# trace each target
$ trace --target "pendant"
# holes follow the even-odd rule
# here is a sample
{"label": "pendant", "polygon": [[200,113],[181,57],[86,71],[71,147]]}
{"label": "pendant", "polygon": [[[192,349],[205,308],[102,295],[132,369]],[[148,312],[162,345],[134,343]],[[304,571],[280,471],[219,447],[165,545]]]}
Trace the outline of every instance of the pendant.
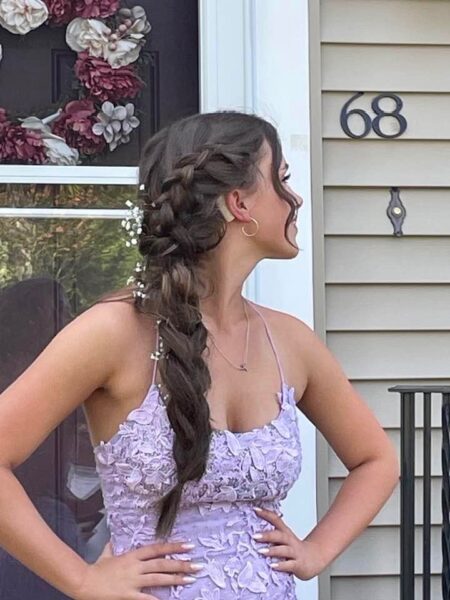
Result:
{"label": "pendant", "polygon": [[248,372],[246,371],[248,371],[246,366],[243,364],[240,365],[240,370]]}

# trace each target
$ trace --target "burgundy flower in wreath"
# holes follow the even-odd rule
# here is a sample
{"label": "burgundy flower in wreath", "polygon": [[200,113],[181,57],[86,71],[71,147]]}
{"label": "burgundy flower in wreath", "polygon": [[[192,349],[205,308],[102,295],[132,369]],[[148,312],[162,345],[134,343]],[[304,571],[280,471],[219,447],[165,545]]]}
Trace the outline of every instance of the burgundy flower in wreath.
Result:
{"label": "burgundy flower in wreath", "polygon": [[72,8],[72,4],[71,0],[44,0],[49,12],[48,20],[51,25],[60,26],[69,23],[73,16]]}
{"label": "burgundy flower in wreath", "polygon": [[5,114],[0,115],[0,162],[5,163],[11,162],[17,164],[43,164],[46,159],[46,154],[44,145],[38,133],[23,128],[17,124],[12,124],[6,120]]}
{"label": "burgundy flower in wreath", "polygon": [[103,102],[108,100],[114,102],[128,98],[134,98],[140,91],[145,83],[138,76],[135,69],[132,65],[123,66],[115,69],[104,59],[91,56],[86,52],[81,52],[75,65],[75,72],[80,81],[84,86],[89,97]]}
{"label": "burgundy flower in wreath", "polygon": [[112,15],[118,11],[119,5],[119,0],[72,0],[72,4],[73,16],[85,18],[104,18]]}
{"label": "burgundy flower in wreath", "polygon": [[100,153],[105,149],[106,145],[104,137],[95,134],[92,130],[93,125],[97,122],[96,117],[97,111],[92,101],[87,98],[82,100],[75,100],[68,103],[59,117],[54,123],[52,129],[53,133],[64,138],[66,142],[70,147],[75,148],[82,154],[89,155]]}

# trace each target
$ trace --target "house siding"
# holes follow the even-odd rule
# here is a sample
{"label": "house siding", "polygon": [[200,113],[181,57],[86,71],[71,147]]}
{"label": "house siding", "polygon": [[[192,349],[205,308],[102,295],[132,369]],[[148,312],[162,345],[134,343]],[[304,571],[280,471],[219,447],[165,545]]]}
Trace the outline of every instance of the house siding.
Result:
{"label": "house siding", "polygon": [[[450,384],[450,121],[448,117],[450,106],[450,4],[437,0],[310,0],[312,194],[315,258],[316,329],[340,363],[356,390],[361,394],[400,453],[400,395],[386,391],[395,384]],[[319,578],[320,600],[343,600],[364,595],[372,600],[398,600],[400,586],[400,485],[366,530],[330,566]],[[372,131],[364,139],[350,139],[340,127],[340,109],[357,91],[365,92],[348,107],[363,109],[373,118],[372,98],[384,92],[396,93],[403,101],[401,113],[407,120],[407,129],[399,138],[385,139]],[[431,537],[432,598],[440,598],[441,548],[441,424],[439,396],[433,396],[431,459],[432,490]],[[318,438],[319,518],[324,515],[349,472],[319,433]],[[420,395],[416,400],[416,528],[415,545],[416,599],[421,598],[420,576],[422,572],[423,414]],[[386,213],[392,187],[398,187],[407,215],[403,225],[403,236],[396,237]],[[388,117],[381,120],[382,131],[391,135],[399,129],[396,120]],[[358,116],[349,122],[357,133],[363,125]],[[390,111],[394,101],[385,98],[380,105]]]}

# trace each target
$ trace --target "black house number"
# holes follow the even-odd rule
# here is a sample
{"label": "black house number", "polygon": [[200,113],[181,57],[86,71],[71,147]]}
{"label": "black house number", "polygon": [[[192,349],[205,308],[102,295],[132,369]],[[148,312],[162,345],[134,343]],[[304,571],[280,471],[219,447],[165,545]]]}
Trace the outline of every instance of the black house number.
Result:
{"label": "black house number", "polygon": [[[395,138],[401,136],[405,131],[407,127],[407,122],[404,116],[400,112],[403,107],[403,102],[398,95],[391,93],[384,93],[380,94],[373,99],[371,105],[372,109],[376,115],[372,120],[370,115],[362,109],[353,108],[355,109],[348,110],[349,105],[356,99],[364,94],[364,92],[358,92],[348,100],[344,105],[340,114],[340,123],[343,130],[347,136],[354,138],[361,138],[366,137],[370,132],[372,128],[377,136],[385,138]],[[397,119],[399,126],[399,131],[390,135],[382,132],[380,126],[381,122],[384,117],[391,117]],[[358,135],[350,130],[348,121],[350,116],[357,113],[363,120],[364,124],[364,129],[363,133]],[[394,100],[396,106],[393,111],[387,112],[382,109],[379,104],[380,100],[386,98],[390,98]]]}

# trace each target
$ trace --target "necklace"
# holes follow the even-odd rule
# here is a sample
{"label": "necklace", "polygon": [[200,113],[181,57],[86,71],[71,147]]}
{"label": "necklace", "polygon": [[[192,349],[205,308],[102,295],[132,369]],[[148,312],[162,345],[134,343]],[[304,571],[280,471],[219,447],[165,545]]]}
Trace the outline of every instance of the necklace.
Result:
{"label": "necklace", "polygon": [[211,340],[214,345],[219,352],[227,361],[230,364],[236,369],[240,371],[248,371],[247,364],[248,355],[249,337],[250,324],[249,321],[246,304],[246,300],[244,298],[244,311],[246,316],[247,322],[246,344],[243,362],[238,366],[235,365],[220,349],[214,341],[213,337],[211,335]]}

